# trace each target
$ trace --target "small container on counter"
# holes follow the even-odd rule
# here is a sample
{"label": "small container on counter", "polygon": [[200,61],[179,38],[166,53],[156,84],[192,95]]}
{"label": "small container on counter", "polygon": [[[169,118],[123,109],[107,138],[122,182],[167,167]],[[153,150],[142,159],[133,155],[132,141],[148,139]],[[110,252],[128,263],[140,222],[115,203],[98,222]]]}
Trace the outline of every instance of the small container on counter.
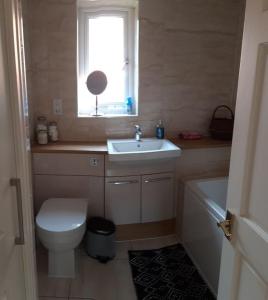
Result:
{"label": "small container on counter", "polygon": [[38,144],[43,145],[47,144],[48,142],[47,124],[47,120],[46,117],[42,116],[40,116],[37,118],[36,129],[36,137]]}
{"label": "small container on counter", "polygon": [[37,118],[36,131],[37,135],[39,131],[47,131],[47,121],[46,117],[42,116],[40,116]]}
{"label": "small container on counter", "polygon": [[39,130],[37,134],[37,138],[38,144],[43,145],[48,144],[48,135],[47,130]]}
{"label": "small container on counter", "polygon": [[58,141],[58,132],[57,123],[55,122],[50,122],[48,128],[48,133],[49,141],[54,142]]}
{"label": "small container on counter", "polygon": [[165,135],[164,131],[164,127],[163,124],[161,120],[160,119],[156,127],[156,138],[160,139],[164,139],[164,133]]}
{"label": "small container on counter", "polygon": [[127,113],[128,114],[132,114],[133,112],[133,101],[132,97],[128,97],[126,101]]}

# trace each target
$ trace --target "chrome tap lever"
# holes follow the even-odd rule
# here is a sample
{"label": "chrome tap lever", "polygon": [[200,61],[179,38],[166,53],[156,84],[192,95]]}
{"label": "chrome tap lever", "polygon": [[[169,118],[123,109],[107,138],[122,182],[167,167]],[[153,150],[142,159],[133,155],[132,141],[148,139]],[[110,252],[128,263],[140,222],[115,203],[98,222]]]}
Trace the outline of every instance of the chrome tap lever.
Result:
{"label": "chrome tap lever", "polygon": [[141,129],[140,125],[135,125],[135,131],[136,129],[135,133],[135,137],[136,141],[141,141],[142,132]]}

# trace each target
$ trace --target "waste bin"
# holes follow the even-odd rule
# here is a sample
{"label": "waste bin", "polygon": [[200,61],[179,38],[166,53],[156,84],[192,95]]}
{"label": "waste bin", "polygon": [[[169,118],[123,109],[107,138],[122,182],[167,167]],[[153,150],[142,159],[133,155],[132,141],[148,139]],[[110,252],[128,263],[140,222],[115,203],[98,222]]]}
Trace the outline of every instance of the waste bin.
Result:
{"label": "waste bin", "polygon": [[103,263],[107,262],[115,257],[115,226],[113,222],[101,217],[94,217],[89,219],[87,224],[86,243],[86,250],[88,255],[98,260]]}

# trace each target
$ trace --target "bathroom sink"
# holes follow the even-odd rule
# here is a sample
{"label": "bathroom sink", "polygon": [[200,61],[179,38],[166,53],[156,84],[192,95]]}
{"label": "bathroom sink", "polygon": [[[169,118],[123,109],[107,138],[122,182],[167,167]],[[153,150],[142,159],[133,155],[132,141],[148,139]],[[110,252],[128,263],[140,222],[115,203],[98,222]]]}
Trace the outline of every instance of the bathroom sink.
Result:
{"label": "bathroom sink", "polygon": [[107,141],[108,152],[110,161],[131,161],[146,160],[157,159],[174,158],[179,157],[181,153],[181,149],[172,143],[168,140],[164,139],[162,140],[150,138],[146,138],[139,141],[134,140],[136,139],[120,139],[122,140],[112,139]]}

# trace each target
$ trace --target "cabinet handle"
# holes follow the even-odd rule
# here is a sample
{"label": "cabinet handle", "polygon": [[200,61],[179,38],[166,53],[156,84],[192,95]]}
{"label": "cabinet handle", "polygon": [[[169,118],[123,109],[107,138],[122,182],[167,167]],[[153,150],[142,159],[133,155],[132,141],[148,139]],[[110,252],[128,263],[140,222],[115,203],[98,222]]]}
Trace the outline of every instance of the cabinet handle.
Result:
{"label": "cabinet handle", "polygon": [[130,181],[122,181],[108,182],[109,184],[118,185],[134,184],[138,183],[138,180],[134,180]]}
{"label": "cabinet handle", "polygon": [[16,188],[17,206],[18,219],[19,231],[19,236],[15,238],[15,244],[18,245],[24,245],[25,242],[24,237],[23,215],[22,201],[21,182],[19,178],[11,178],[10,181],[10,185],[15,187]]}
{"label": "cabinet handle", "polygon": [[150,183],[155,182],[166,181],[172,179],[172,177],[163,177],[159,178],[156,178],[152,179],[144,180],[145,183]]}

